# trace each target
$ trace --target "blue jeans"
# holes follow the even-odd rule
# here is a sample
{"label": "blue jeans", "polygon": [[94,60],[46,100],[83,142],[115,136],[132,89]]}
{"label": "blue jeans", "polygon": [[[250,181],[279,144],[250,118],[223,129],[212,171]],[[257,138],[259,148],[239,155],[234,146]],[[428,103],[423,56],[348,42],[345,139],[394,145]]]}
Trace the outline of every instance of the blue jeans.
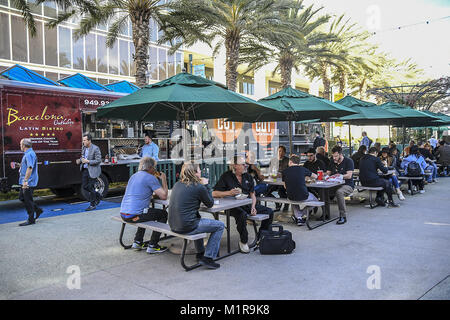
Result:
{"label": "blue jeans", "polygon": [[254,189],[257,196],[258,196],[262,194],[264,194],[266,193],[268,189],[268,185],[264,183],[260,183],[258,184],[254,187]]}
{"label": "blue jeans", "polygon": [[432,172],[432,174],[426,176],[427,182],[431,182],[437,178],[437,168],[436,164],[432,163],[427,165],[426,170],[431,170]]}
{"label": "blue jeans", "polygon": [[210,219],[205,219],[201,218],[198,225],[196,229],[186,234],[191,235],[202,233],[211,233],[205,250],[202,238],[194,241],[195,246],[198,253],[204,252],[204,257],[215,259],[216,258],[220,248],[220,243],[225,226],[223,222],[218,220]]}
{"label": "blue jeans", "polygon": [[400,184],[398,179],[396,175],[392,175],[389,180],[390,180],[395,189],[396,189],[400,188]]}

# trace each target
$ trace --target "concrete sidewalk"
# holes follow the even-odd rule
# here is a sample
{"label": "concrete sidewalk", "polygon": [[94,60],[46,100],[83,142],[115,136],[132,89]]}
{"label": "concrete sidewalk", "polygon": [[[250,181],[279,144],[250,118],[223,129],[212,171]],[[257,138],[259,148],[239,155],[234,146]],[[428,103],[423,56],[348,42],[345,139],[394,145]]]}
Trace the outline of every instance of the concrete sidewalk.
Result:
{"label": "concrete sidewalk", "polygon": [[[348,222],[341,226],[331,223],[311,231],[283,221],[284,228],[292,231],[297,249],[291,255],[267,256],[252,251],[249,255],[237,254],[219,261],[221,265],[219,270],[196,269],[186,273],[179,263],[179,256],[168,252],[158,255],[149,255],[144,251],[123,250],[118,241],[120,224],[109,219],[118,213],[118,208],[39,219],[36,225],[20,228],[16,222],[0,225],[0,299],[210,299],[450,299],[450,178],[441,178],[437,184],[426,186],[426,193],[406,197],[400,208],[392,209],[376,208],[372,210],[358,204],[348,206]],[[81,289],[68,289],[67,284],[73,278],[71,266],[76,266],[81,272]],[[131,243],[136,229],[127,227],[124,240]],[[232,218],[232,245],[237,248],[238,235]],[[226,239],[224,234],[221,251],[225,252]],[[336,214],[337,208],[333,205],[331,214]],[[180,240],[170,239],[165,244]]]}

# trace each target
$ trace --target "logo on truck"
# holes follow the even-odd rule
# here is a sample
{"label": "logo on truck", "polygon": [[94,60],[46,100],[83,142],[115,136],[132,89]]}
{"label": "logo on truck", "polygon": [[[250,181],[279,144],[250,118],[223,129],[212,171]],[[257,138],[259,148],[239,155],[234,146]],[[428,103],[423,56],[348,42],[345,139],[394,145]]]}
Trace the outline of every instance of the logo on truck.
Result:
{"label": "logo on truck", "polygon": [[35,115],[18,115],[19,111],[13,108],[7,108],[8,112],[7,121],[7,127],[17,121],[31,121],[50,120],[54,120],[54,125],[62,125],[66,124],[70,125],[74,122],[70,119],[65,119],[63,115],[50,114],[46,114],[47,112],[48,106],[45,106],[41,114]]}

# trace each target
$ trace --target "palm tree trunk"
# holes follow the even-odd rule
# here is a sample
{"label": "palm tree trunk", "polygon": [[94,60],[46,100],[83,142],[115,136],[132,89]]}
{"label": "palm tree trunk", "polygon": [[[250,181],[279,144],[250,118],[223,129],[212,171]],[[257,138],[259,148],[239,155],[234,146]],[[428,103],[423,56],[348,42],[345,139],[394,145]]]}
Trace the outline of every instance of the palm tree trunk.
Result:
{"label": "palm tree trunk", "polygon": [[225,41],[226,55],[226,80],[228,89],[232,91],[236,91],[237,79],[238,74],[237,69],[239,62],[240,37],[237,31],[232,31],[227,34]]}
{"label": "palm tree trunk", "polygon": [[347,72],[342,70],[340,73],[339,82],[339,92],[343,94],[344,98],[347,94],[348,88],[348,76]]}
{"label": "palm tree trunk", "polygon": [[135,53],[133,57],[135,63],[136,69],[136,84],[140,87],[146,86],[147,82],[148,58],[149,58],[148,53],[150,32],[149,28],[150,14],[149,12],[135,11],[137,12],[130,12],[130,16],[132,25],[133,35],[133,42],[135,49]]}
{"label": "palm tree trunk", "polygon": [[[328,99],[326,100],[331,100],[331,69],[329,65],[325,63],[322,67],[322,76],[321,76],[324,89],[323,98]],[[330,122],[326,122],[325,125],[325,135],[328,141],[331,139],[331,129]]]}
{"label": "palm tree trunk", "polygon": [[282,89],[286,88],[290,86],[291,86],[292,76],[292,71],[294,63],[293,62],[293,57],[289,54],[285,54],[281,55],[279,63],[280,68],[281,82]]}
{"label": "palm tree trunk", "polygon": [[367,90],[367,83],[366,79],[363,79],[363,80],[360,85],[359,89],[360,99],[362,100],[366,100],[367,96],[366,92]]}

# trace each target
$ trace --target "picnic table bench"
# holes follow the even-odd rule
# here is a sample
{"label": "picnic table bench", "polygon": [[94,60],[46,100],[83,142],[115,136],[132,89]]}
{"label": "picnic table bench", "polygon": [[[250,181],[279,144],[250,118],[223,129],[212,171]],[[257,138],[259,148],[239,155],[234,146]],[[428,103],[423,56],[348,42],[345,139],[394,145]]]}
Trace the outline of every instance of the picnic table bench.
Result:
{"label": "picnic table bench", "polygon": [[[284,204],[297,205],[301,208],[299,209],[302,210],[306,207],[322,207],[326,204],[325,203],[320,201],[293,201],[286,198],[266,197],[257,197],[257,201],[265,202],[267,206],[267,202],[279,203]],[[309,222],[310,214],[310,210],[307,210],[305,222],[309,230],[311,230],[317,227],[317,226],[313,227],[312,228]],[[325,215],[323,215],[323,216],[325,220]]]}
{"label": "picnic table bench", "polygon": [[123,236],[125,228],[127,224],[137,228],[139,227],[162,233],[172,237],[178,237],[183,239],[183,246],[181,256],[181,265],[187,272],[198,267],[201,266],[199,263],[189,266],[184,262],[185,258],[188,241],[192,241],[205,238],[207,237],[207,233],[201,233],[192,235],[188,235],[176,233],[171,230],[168,224],[155,221],[150,221],[146,222],[138,223],[125,222],[120,216],[116,216],[111,219],[122,223],[122,226],[119,239],[120,244],[126,249],[131,248],[131,245],[125,245],[123,242]]}

